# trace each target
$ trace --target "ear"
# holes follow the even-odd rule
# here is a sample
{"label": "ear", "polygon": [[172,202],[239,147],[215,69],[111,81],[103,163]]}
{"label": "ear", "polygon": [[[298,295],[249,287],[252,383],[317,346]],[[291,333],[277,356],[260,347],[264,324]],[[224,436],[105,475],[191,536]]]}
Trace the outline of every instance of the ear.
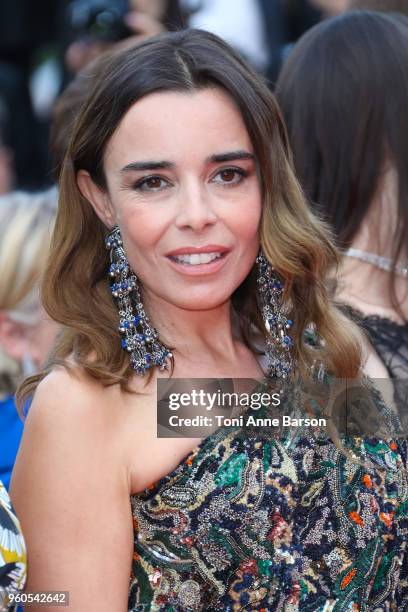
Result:
{"label": "ear", "polygon": [[0,345],[7,354],[10,357],[20,363],[28,349],[29,344],[25,326],[21,323],[16,322],[11,319],[7,312],[3,311],[0,311]]}
{"label": "ear", "polygon": [[107,191],[105,191],[98,186],[93,180],[88,172],[84,170],[80,170],[77,175],[77,184],[80,191],[85,198],[92,206],[95,212],[107,228],[111,229],[115,224],[116,220],[113,208]]}

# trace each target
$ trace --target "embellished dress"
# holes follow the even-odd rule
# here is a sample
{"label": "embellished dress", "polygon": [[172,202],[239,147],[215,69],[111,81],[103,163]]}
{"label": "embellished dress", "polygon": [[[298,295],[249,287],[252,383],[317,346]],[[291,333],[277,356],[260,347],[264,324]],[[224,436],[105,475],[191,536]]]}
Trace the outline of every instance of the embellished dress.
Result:
{"label": "embellished dress", "polygon": [[17,593],[24,588],[26,577],[26,549],[19,522],[14,513],[6,489],[0,481],[0,611],[14,610],[14,606],[9,607],[7,604],[7,596],[12,593]]}
{"label": "embellished dress", "polygon": [[227,612],[243,611],[328,612],[386,611],[401,612],[408,610],[408,512],[407,439],[354,438],[350,448],[362,465],[345,454],[321,431],[303,430],[296,436],[277,438],[258,430],[254,436],[238,428],[221,427],[208,437],[169,474],[131,498],[135,538],[128,606],[130,612],[150,610],[164,612],[178,611]]}

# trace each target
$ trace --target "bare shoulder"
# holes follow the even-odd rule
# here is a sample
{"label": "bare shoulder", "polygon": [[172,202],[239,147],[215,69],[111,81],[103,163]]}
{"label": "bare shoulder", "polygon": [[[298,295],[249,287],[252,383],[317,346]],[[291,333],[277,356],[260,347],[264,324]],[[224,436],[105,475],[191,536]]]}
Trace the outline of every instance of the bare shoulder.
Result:
{"label": "bare shoulder", "polygon": [[73,609],[96,609],[107,612],[125,610],[132,552],[132,521],[129,494],[128,468],[122,449],[123,430],[121,410],[114,410],[114,398],[120,398],[119,390],[106,388],[77,371],[70,371],[58,366],[41,381],[35,393],[26,421],[23,437],[12,478],[12,499],[27,541],[29,572],[27,590],[69,590]]}
{"label": "bare shoulder", "polygon": [[64,423],[68,426],[70,422],[79,419],[84,426],[89,420],[94,427],[109,423],[112,416],[112,407],[115,402],[120,402],[120,394],[116,387],[106,387],[100,382],[93,380],[78,368],[67,369],[61,366],[56,366],[39,384],[36,390],[28,413],[27,422],[34,420],[52,424],[60,424]]}
{"label": "bare shoulder", "polygon": [[56,367],[41,381],[36,390],[26,418],[23,436],[12,479],[13,489],[16,482],[24,483],[20,490],[26,490],[27,481],[31,478],[33,471],[47,475],[47,482],[36,479],[37,489],[59,486],[62,474],[66,483],[70,482],[77,490],[82,488],[86,491],[91,478],[99,486],[111,479],[113,488],[121,491],[119,496],[126,496],[129,491],[129,468],[123,442],[126,438],[126,425],[121,408],[120,395],[117,389],[110,389],[84,375],[80,370],[68,370],[62,367]]}
{"label": "bare shoulder", "polygon": [[36,391],[36,395],[41,394],[45,398],[49,392],[56,393],[59,397],[60,395],[73,394],[78,395],[81,399],[88,400],[100,393],[103,385],[85,374],[83,370],[73,364],[69,364],[69,368],[61,366],[54,366],[50,373],[39,383]]}

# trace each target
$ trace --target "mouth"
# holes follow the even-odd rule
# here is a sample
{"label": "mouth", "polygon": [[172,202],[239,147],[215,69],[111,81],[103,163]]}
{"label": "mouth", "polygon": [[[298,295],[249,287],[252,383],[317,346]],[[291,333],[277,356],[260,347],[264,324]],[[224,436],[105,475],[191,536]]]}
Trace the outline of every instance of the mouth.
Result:
{"label": "mouth", "polygon": [[205,247],[198,249],[181,249],[168,254],[167,257],[173,269],[186,274],[207,274],[215,272],[222,266],[230,251],[223,247],[214,248]]}
{"label": "mouth", "polygon": [[183,265],[192,266],[200,266],[209,264],[214,261],[220,259],[226,255],[226,251],[222,252],[202,253],[197,253],[178,255],[172,255],[168,257],[176,263]]}

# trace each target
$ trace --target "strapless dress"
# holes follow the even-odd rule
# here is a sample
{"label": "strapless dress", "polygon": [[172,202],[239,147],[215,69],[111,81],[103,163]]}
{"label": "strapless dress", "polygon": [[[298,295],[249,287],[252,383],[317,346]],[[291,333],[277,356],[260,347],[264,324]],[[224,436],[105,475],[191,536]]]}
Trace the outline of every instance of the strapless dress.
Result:
{"label": "strapless dress", "polygon": [[220,428],[204,440],[170,473],[131,498],[135,539],[128,605],[128,611],[220,611],[353,612],[408,611],[408,496],[406,439],[352,438],[352,453],[363,461],[364,465],[350,459],[327,436],[318,431],[302,430],[296,438],[274,438],[265,431],[252,435],[239,429]]}

